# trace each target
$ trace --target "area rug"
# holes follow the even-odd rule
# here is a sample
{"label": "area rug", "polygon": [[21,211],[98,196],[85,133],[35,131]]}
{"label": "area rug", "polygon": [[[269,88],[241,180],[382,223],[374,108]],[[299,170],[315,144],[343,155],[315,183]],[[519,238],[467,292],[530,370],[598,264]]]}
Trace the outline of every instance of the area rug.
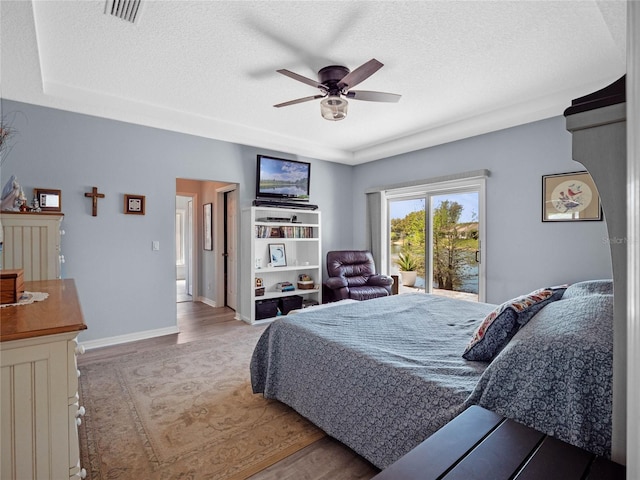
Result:
{"label": "area rug", "polygon": [[209,339],[127,355],[107,361],[80,363],[80,396],[86,412],[79,430],[81,447],[81,464],[87,471],[87,477],[94,480],[125,479],[165,480],[174,479],[207,479],[236,480],[245,479],[323,437],[323,432],[285,405],[253,394],[250,387],[249,366],[252,350],[264,328],[247,325]]}

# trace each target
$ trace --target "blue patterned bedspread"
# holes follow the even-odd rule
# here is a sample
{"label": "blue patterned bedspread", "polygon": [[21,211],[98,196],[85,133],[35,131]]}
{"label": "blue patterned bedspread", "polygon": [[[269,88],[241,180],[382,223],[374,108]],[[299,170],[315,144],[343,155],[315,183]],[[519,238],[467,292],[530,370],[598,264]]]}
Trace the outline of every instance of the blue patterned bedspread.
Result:
{"label": "blue patterned bedspread", "polygon": [[590,295],[568,298],[567,291],[561,300],[547,305],[520,330],[487,368],[465,406],[476,404],[598,455],[609,457],[611,448],[612,396],[613,295]]}
{"label": "blue patterned bedspread", "polygon": [[490,364],[464,360],[461,356],[475,328],[495,306],[421,294],[399,295],[299,313],[276,321],[267,328],[256,346],[251,363],[253,391],[282,401],[380,468],[384,468],[405,454],[470,405],[477,404],[543,432],[597,454],[609,456],[611,440],[612,342],[613,295],[579,294],[551,303],[539,311],[513,338]]}
{"label": "blue patterned bedspread", "polygon": [[277,399],[292,407],[330,435],[344,443],[382,469],[405,454],[462,411],[464,402],[473,390],[487,364],[463,360],[461,355],[476,326],[495,306],[420,294],[405,294],[315,310],[311,309],[278,320],[269,326],[257,344],[251,363],[252,384],[255,393],[263,393],[265,397]]}

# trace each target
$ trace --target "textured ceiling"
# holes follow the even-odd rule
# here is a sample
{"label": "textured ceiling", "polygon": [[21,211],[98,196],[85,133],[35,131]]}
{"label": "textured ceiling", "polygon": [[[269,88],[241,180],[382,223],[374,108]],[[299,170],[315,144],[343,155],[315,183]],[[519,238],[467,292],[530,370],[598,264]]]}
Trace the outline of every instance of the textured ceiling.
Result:
{"label": "textured ceiling", "polygon": [[[468,1],[350,2],[292,1],[143,1],[136,24],[105,15],[105,1],[1,1],[2,38],[1,81],[2,97],[26,102],[348,164],[356,164],[560,114],[572,99],[607,85],[625,73],[626,5],[624,1]],[[355,88],[403,94],[399,103],[378,103],[350,100],[348,118],[332,123],[321,118],[319,100],[278,109],[273,104],[318,93],[314,88],[275,72],[283,68],[314,79],[319,68],[336,63],[353,69],[374,57],[386,65]]]}

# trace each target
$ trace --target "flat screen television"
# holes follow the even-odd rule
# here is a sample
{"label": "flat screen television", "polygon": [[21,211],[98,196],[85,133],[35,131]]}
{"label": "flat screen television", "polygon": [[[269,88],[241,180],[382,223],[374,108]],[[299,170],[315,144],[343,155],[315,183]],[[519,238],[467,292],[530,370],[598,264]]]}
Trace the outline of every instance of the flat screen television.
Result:
{"label": "flat screen television", "polygon": [[263,155],[257,155],[256,198],[271,199],[278,199],[290,201],[309,202],[310,180],[310,163],[284,159]]}

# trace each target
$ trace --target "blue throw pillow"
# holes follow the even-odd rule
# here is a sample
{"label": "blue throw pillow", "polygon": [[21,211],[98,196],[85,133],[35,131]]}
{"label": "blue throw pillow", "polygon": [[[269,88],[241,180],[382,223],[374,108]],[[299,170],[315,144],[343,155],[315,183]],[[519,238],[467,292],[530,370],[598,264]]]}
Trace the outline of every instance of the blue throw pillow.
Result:
{"label": "blue throw pillow", "polygon": [[537,290],[526,295],[519,296],[500,305],[486,317],[476,329],[462,356],[466,359],[476,361],[491,361],[506,345],[516,332],[530,320],[538,311],[551,302],[561,299],[567,285],[557,287],[550,287]]}

